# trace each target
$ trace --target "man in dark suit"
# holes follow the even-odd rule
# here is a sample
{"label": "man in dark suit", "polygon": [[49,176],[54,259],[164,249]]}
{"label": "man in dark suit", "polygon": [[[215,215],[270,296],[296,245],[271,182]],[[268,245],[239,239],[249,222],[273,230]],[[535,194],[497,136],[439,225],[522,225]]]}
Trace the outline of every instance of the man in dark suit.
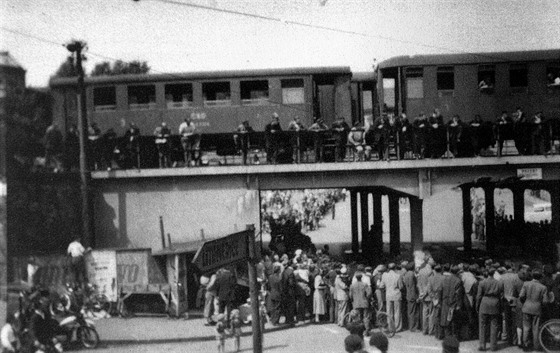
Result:
{"label": "man in dark suit", "polygon": [[450,274],[445,276],[442,285],[441,300],[442,302],[440,323],[444,330],[444,334],[446,337],[452,335],[459,339],[459,335],[461,315],[461,310],[463,309],[464,291],[464,287],[461,280],[458,276],[459,270],[458,266],[452,266],[450,269]]}
{"label": "man in dark suit", "polygon": [[223,313],[228,318],[232,308],[233,302],[235,298],[235,288],[237,283],[236,279],[234,275],[228,268],[223,268],[218,270],[216,278],[215,286],[219,302],[219,313]]}
{"label": "man in dark suit", "polygon": [[268,280],[268,284],[270,293],[271,309],[271,323],[278,326],[280,317],[281,310],[282,290],[282,284],[281,267],[278,265],[274,265],[273,269],[273,273],[269,276]]}
{"label": "man in dark suit", "polygon": [[538,336],[539,326],[543,303],[548,302],[548,291],[546,287],[538,281],[542,279],[542,273],[536,269],[533,273],[533,279],[524,283],[519,298],[523,304],[522,308],[523,318],[523,340],[524,350],[529,350],[530,341],[529,340],[530,334],[532,333],[533,350],[539,350],[539,340]]}
{"label": "man in dark suit", "polygon": [[296,312],[296,282],[294,272],[294,268],[288,265],[282,273],[282,301],[283,311],[286,319],[285,322],[287,324],[293,325]]}
{"label": "man in dark suit", "polygon": [[497,349],[498,333],[498,327],[501,317],[500,312],[500,303],[502,299],[504,291],[504,285],[502,281],[498,281],[494,278],[495,270],[494,268],[490,268],[486,274],[486,278],[479,284],[476,299],[476,307],[479,314],[479,350],[486,350],[486,338],[487,326],[490,322],[490,342],[491,350],[494,351]]}
{"label": "man in dark suit", "polygon": [[441,296],[443,281],[442,268],[439,264],[434,266],[434,275],[428,278],[428,285],[427,292],[430,297],[433,308],[433,312],[429,322],[429,334],[434,334],[437,339],[442,339],[443,337],[441,328],[440,324],[441,318]]}
{"label": "man in dark suit", "polygon": [[406,265],[407,272],[403,275],[403,283],[405,288],[406,296],[407,313],[408,321],[408,327],[411,332],[414,332],[418,330],[419,316],[419,309],[417,279],[414,270],[415,265],[414,262],[411,262]]}

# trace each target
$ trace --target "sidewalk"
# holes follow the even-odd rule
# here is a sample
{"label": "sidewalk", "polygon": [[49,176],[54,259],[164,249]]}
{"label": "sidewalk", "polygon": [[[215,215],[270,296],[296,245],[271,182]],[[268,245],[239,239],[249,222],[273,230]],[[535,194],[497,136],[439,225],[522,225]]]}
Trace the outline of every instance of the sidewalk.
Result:
{"label": "sidewalk", "polygon": [[[137,317],[129,319],[112,318],[97,320],[96,324],[101,340],[100,347],[94,351],[97,353],[136,352],[200,352],[209,353],[217,351],[214,327],[204,326],[204,319],[200,318],[186,320],[161,317]],[[348,334],[347,330],[330,323],[317,325],[305,323],[292,328],[285,326],[274,327],[266,325],[263,343],[263,351],[279,353],[310,352],[340,353],[344,351],[344,339]],[[441,351],[441,342],[432,337],[406,331],[398,334],[390,339],[390,353],[430,353]],[[252,335],[250,326],[244,326],[241,341],[241,352],[252,352]],[[461,342],[461,353],[476,352],[477,341]],[[226,342],[226,352],[233,352],[234,342],[229,338]],[[518,352],[518,349],[512,347],[504,348],[500,352]]]}

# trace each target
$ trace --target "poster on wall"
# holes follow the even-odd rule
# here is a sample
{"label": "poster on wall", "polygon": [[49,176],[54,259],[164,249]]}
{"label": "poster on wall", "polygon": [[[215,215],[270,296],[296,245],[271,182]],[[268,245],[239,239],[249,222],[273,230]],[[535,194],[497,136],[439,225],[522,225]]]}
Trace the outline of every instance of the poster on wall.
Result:
{"label": "poster on wall", "polygon": [[116,253],[117,275],[117,285],[122,286],[138,291],[142,288],[146,289],[148,284],[148,257],[150,256],[150,252],[145,249],[140,249],[136,250],[121,250]]}
{"label": "poster on wall", "polygon": [[106,295],[110,301],[116,302],[118,298],[117,293],[117,268],[116,255],[115,251],[103,250],[95,250],[86,255],[86,266],[89,282],[96,285],[98,293]]}

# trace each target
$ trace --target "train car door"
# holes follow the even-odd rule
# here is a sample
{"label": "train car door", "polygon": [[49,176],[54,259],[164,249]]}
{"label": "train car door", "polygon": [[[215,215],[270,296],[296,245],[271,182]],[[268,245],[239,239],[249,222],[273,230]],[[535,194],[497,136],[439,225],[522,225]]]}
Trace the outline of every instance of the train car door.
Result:
{"label": "train car door", "polygon": [[322,118],[327,126],[331,126],[335,119],[334,115],[335,109],[334,105],[335,100],[334,93],[334,84],[325,84],[316,80],[314,86],[314,98],[313,96],[315,110],[314,113],[316,117]]}

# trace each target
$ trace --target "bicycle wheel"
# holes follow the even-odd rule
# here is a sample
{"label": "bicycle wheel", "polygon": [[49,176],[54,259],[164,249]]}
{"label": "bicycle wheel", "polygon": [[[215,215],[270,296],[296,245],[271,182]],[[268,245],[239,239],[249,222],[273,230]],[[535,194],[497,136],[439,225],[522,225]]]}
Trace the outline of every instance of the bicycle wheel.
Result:
{"label": "bicycle wheel", "polygon": [[560,352],[560,320],[554,319],[548,321],[544,323],[540,329],[539,334],[539,340],[541,345],[546,352]]}
{"label": "bicycle wheel", "polygon": [[61,294],[54,300],[49,304],[49,307],[51,315],[56,316],[66,313],[70,308],[72,303],[71,302],[70,296],[67,294]]}
{"label": "bicycle wheel", "polygon": [[378,311],[376,315],[376,322],[378,327],[381,331],[382,333],[388,337],[392,337],[395,335],[395,331],[394,326],[390,321],[388,317],[387,313],[386,313],[382,311]]}
{"label": "bicycle wheel", "polygon": [[99,336],[95,328],[88,326],[82,326],[78,328],[77,334],[77,338],[84,348],[96,348],[99,343]]}

